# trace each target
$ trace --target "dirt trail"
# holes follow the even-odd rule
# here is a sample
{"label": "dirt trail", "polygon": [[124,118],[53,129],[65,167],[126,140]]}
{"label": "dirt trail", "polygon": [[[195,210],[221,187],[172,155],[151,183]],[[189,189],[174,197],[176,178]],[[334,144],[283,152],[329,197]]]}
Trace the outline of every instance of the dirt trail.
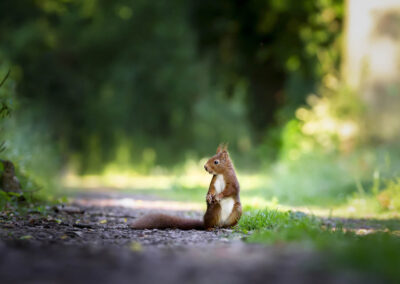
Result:
{"label": "dirt trail", "polygon": [[10,218],[0,214],[0,283],[202,283],[373,283],[372,278],[367,278],[350,271],[334,271],[325,267],[323,256],[298,247],[282,246],[267,247],[247,244],[241,240],[246,237],[231,230],[200,231],[160,230],[152,230],[136,231],[129,229],[128,224],[136,218],[150,211],[155,211],[154,207],[164,209],[156,211],[201,219],[201,211],[187,210],[187,204],[171,203],[137,195],[100,194],[86,194],[78,197],[74,204],[61,208],[55,208],[45,215],[33,212],[27,217],[22,218],[15,216]]}

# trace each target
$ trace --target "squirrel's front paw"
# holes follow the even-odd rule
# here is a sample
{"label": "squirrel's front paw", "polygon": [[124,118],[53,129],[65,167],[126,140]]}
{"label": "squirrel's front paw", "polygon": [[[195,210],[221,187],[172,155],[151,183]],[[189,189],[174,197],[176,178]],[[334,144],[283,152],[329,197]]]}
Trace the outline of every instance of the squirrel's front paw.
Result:
{"label": "squirrel's front paw", "polygon": [[207,194],[206,196],[206,200],[208,204],[211,204],[214,198],[215,197],[211,194]]}
{"label": "squirrel's front paw", "polygon": [[218,194],[214,196],[214,200],[217,202],[219,202],[223,199],[223,195],[221,194],[222,193]]}

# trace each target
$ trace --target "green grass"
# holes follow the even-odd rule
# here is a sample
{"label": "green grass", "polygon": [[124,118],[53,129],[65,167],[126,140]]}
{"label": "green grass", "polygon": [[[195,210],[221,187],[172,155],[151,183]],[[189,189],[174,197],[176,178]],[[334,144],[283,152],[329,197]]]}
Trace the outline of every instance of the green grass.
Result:
{"label": "green grass", "polygon": [[42,215],[46,215],[50,211],[52,211],[51,207],[53,206],[62,204],[67,202],[68,200],[64,197],[56,199],[54,196],[53,198],[49,197],[43,200],[40,195],[38,199],[36,195],[30,194],[24,194],[9,192],[5,192],[0,189],[0,212],[3,216],[25,216],[32,212],[38,213]]}
{"label": "green grass", "polygon": [[[350,268],[373,275],[394,283],[400,282],[400,238],[392,230],[394,226],[389,226],[385,230],[381,230],[365,235],[361,235],[357,234],[357,230],[349,230],[339,223],[332,226],[327,225],[320,219],[308,216],[300,212],[293,212],[289,211],[283,212],[275,210],[266,209],[258,211],[252,211],[245,213],[239,223],[237,229],[245,233],[251,232],[247,238],[247,242],[264,243],[270,245],[295,244],[304,248],[320,251],[327,254],[327,261],[329,266],[347,269]],[[397,221],[397,228],[399,224]]]}

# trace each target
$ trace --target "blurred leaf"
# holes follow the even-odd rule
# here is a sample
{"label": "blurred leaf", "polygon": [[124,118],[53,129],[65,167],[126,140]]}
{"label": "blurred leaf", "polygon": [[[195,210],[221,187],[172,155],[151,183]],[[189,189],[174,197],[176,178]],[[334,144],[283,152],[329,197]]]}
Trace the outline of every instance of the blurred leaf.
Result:
{"label": "blurred leaf", "polygon": [[131,251],[135,252],[139,252],[143,251],[143,249],[142,245],[138,242],[131,242],[130,246],[129,247]]}
{"label": "blurred leaf", "polygon": [[5,76],[0,82],[0,89],[4,83],[5,83],[9,76],[11,72],[11,69],[9,69]]}
{"label": "blurred leaf", "polygon": [[30,235],[23,235],[25,236],[21,236],[20,239],[23,240],[28,240],[34,238]]}
{"label": "blurred leaf", "polygon": [[8,192],[8,195],[10,196],[19,197],[23,195],[20,193],[12,192]]}

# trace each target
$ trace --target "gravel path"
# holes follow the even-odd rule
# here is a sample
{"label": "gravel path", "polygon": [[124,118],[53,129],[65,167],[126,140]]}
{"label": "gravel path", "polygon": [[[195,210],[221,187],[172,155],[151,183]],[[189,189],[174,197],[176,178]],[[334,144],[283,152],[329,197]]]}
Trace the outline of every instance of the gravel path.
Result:
{"label": "gravel path", "polygon": [[[335,271],[327,267],[323,256],[298,247],[283,245],[270,247],[246,244],[242,239],[246,237],[231,230],[200,231],[160,230],[149,230],[137,231],[129,229],[128,224],[136,218],[151,211],[164,212],[194,218],[201,218],[201,211],[193,210],[187,211],[187,204],[171,203],[142,196],[106,194],[80,195],[70,206],[53,208],[50,213],[45,215],[32,212],[26,217],[0,215],[0,283],[203,283],[370,283],[374,283],[373,278],[360,275],[350,271]],[[159,210],[151,207],[164,208]]]}

